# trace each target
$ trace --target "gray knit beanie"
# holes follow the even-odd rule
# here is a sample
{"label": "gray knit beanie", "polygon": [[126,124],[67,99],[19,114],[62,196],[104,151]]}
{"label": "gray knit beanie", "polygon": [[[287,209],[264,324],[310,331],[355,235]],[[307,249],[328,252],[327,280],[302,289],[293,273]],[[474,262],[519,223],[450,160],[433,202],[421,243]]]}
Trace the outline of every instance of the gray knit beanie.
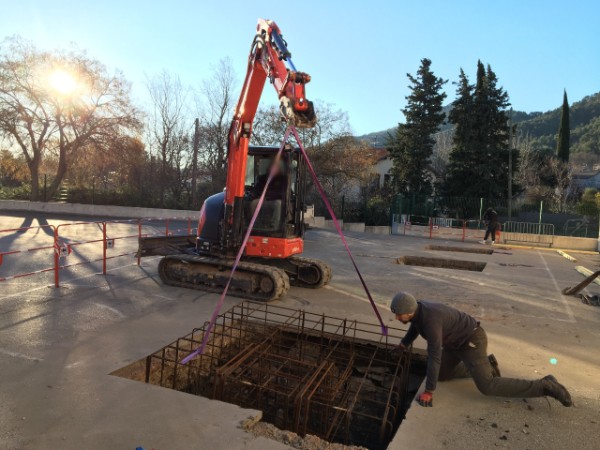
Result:
{"label": "gray knit beanie", "polygon": [[393,313],[397,315],[402,314],[411,314],[415,312],[417,308],[417,302],[414,296],[409,293],[405,292],[399,292],[393,297],[390,308]]}

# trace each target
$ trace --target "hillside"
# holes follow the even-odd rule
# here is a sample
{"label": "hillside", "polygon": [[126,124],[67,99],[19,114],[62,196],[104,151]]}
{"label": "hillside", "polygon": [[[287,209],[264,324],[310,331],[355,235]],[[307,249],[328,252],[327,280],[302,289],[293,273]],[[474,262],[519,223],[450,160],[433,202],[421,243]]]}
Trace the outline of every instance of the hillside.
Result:
{"label": "hillside", "polygon": [[[591,153],[600,156],[600,91],[571,104],[570,109],[571,139],[571,153]],[[513,111],[512,120],[517,124],[519,135],[531,137],[533,148],[544,148],[554,151],[560,118],[560,106],[553,110],[545,112],[536,112],[528,113],[520,111]],[[389,132],[393,132],[394,128],[357,136],[357,139],[366,141],[377,147],[384,147]],[[450,128],[449,124],[442,126],[442,130]],[[444,109],[448,112],[451,108],[447,105]]]}
{"label": "hillside", "polygon": [[[570,109],[571,141],[571,153],[593,153],[600,156],[600,91],[571,104]],[[556,139],[560,118],[560,107],[544,113],[525,114],[522,120],[516,120],[520,132],[524,136],[528,135],[532,138],[534,147],[555,149]]]}

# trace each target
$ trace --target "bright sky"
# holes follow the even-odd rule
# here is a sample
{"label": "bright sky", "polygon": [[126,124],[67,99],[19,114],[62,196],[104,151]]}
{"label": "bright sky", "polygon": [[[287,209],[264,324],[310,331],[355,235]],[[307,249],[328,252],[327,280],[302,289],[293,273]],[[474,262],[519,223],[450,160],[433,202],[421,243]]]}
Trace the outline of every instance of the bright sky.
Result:
{"label": "bright sky", "polygon": [[[347,112],[355,135],[389,128],[404,120],[400,110],[405,104],[408,91],[406,73],[415,73],[423,56],[431,59],[433,72],[448,80],[449,101],[454,98],[454,85],[461,66],[473,80],[477,59],[491,65],[516,110],[545,111],[561,105],[563,88],[567,89],[571,103],[600,90],[600,33],[599,29],[600,3],[596,0],[506,0],[502,2],[475,0],[433,0],[421,1],[341,0],[263,1],[223,0],[219,1],[149,0],[57,1],[21,0],[17,2],[4,2],[0,8],[0,39],[18,33],[41,49],[63,48],[73,42],[109,67],[121,69],[133,85],[135,97],[146,100],[145,76],[156,74],[165,69],[180,76],[184,84],[197,87],[221,58],[230,57],[239,80],[243,79],[249,49],[258,17],[275,19],[287,41],[297,69],[309,73],[313,79],[307,87],[308,98],[321,100]],[[276,96],[268,85],[262,101],[273,104]]]}

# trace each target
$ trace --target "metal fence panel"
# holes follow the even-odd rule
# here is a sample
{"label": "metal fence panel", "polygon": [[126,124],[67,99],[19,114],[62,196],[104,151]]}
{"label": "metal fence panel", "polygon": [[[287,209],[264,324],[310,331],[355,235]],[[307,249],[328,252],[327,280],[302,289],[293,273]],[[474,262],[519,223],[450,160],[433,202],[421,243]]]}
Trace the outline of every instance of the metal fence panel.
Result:
{"label": "metal fence panel", "polygon": [[510,221],[503,224],[504,238],[505,242],[522,242],[529,243],[552,246],[554,238],[554,224],[540,223],[518,222]]}

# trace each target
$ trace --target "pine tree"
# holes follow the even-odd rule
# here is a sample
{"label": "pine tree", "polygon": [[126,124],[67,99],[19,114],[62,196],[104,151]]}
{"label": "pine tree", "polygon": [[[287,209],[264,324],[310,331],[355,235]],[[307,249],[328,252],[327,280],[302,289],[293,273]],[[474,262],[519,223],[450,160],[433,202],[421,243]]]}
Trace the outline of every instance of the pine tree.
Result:
{"label": "pine tree", "polygon": [[570,132],[569,107],[566,90],[564,92],[558,136],[557,143],[557,157],[565,163],[569,161],[570,149]]}
{"label": "pine tree", "polygon": [[457,98],[452,103],[448,121],[455,126],[453,141],[453,148],[451,152],[443,190],[446,196],[457,197],[464,196],[468,186],[475,177],[475,170],[478,165],[477,156],[474,146],[473,125],[474,120],[473,109],[473,95],[474,87],[461,68],[457,87]]}
{"label": "pine tree", "polygon": [[428,168],[433,150],[434,142],[432,135],[437,132],[445,117],[441,106],[447,95],[441,91],[443,86],[447,81],[434,75],[431,69],[431,60],[424,58],[415,76],[407,74],[409,80],[411,93],[407,98],[407,106],[401,111],[405,114],[406,123],[399,124],[395,132],[388,141],[388,149],[394,162],[394,166],[392,172],[397,192],[410,193],[418,195],[430,195],[432,191],[432,183],[428,173]]}
{"label": "pine tree", "polygon": [[509,130],[507,110],[509,103],[507,94],[502,88],[497,86],[497,77],[488,64],[485,74],[486,104],[483,108],[486,112],[487,122],[482,123],[483,132],[481,137],[485,137],[484,146],[486,150],[486,155],[483,166],[485,170],[483,176],[486,181],[486,185],[482,192],[485,193],[487,187],[487,195],[481,195],[489,199],[507,198],[508,174],[508,134]]}
{"label": "pine tree", "polygon": [[[505,110],[509,106],[508,95],[498,84],[497,77],[489,65],[486,67],[478,60],[476,85],[472,86],[461,68],[457,91],[457,98],[453,103],[449,119],[456,127],[447,176],[443,188],[444,193],[448,196],[475,197],[482,197],[489,199],[506,198],[508,181],[508,118]],[[513,153],[513,172],[518,164],[518,156]]]}

